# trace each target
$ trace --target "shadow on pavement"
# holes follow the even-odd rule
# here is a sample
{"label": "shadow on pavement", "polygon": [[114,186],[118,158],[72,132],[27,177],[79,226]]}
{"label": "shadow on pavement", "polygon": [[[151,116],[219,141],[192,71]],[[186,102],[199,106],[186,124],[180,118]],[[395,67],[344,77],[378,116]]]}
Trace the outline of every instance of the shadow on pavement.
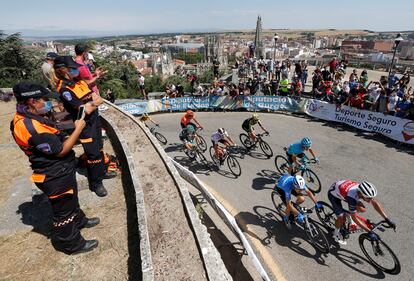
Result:
{"label": "shadow on pavement", "polygon": [[[384,273],[373,266],[372,267],[374,273],[370,273],[366,272],[359,268],[358,269],[358,265],[368,264],[371,265],[369,261],[364,257],[360,255],[350,251],[349,250],[337,247],[333,247],[332,249],[331,247],[331,254],[333,255],[340,261],[347,266],[353,270],[358,272],[366,276],[376,279],[382,279],[386,278]],[[334,243],[336,242],[330,241],[330,243]]]}
{"label": "shadow on pavement", "polygon": [[202,174],[209,175],[211,171],[211,169],[209,165],[204,164],[200,163],[195,160],[192,160],[185,156],[174,156],[174,160],[180,164],[186,167],[192,172],[196,174]]}
{"label": "shadow on pavement", "polygon": [[256,190],[260,190],[267,189],[273,190],[278,178],[281,176],[276,172],[264,169],[257,173],[258,177],[253,179],[252,184],[252,188]]}
{"label": "shadow on pavement", "polygon": [[38,195],[33,196],[31,202],[25,202],[19,205],[16,213],[21,215],[21,220],[23,224],[33,226],[33,231],[37,233],[41,234],[49,238],[51,237],[52,223],[52,210],[51,206],[47,197],[43,193]]}
{"label": "shadow on pavement", "polygon": [[265,246],[270,244],[272,238],[279,246],[287,247],[291,250],[301,255],[315,260],[318,264],[327,266],[326,263],[326,254],[322,254],[311,245],[314,251],[308,251],[307,247],[302,246],[306,241],[306,244],[310,244],[304,230],[295,224],[293,225],[291,230],[287,229],[282,220],[282,215],[278,213],[278,211],[262,206],[253,206],[254,214],[249,213],[249,218],[256,218],[249,223],[256,224],[266,228],[267,236],[261,240],[266,242]]}
{"label": "shadow on pavement", "polygon": [[183,145],[179,143],[171,143],[169,146],[165,147],[164,151],[167,153],[171,152],[182,151],[182,149]]}

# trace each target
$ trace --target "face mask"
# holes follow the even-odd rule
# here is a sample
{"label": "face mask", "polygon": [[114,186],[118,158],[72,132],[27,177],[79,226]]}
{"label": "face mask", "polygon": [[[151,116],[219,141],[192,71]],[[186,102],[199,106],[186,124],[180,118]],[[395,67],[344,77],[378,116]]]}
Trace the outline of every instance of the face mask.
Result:
{"label": "face mask", "polygon": [[39,109],[37,109],[37,113],[42,115],[45,114],[46,114],[51,111],[51,110],[53,106],[51,101],[45,101],[44,103],[44,107]]}
{"label": "face mask", "polygon": [[79,70],[77,69],[70,69],[69,74],[72,78],[74,78],[78,76],[79,76]]}

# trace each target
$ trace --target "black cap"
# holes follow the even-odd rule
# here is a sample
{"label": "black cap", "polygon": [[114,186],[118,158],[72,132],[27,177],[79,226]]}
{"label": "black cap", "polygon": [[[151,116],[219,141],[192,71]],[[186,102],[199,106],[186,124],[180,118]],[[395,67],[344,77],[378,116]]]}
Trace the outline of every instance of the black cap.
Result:
{"label": "black cap", "polygon": [[51,97],[51,93],[44,87],[38,84],[30,82],[21,82],[13,87],[13,92],[15,96],[18,101],[22,101],[31,98],[39,98],[45,96]]}
{"label": "black cap", "polygon": [[54,68],[64,67],[71,68],[77,68],[83,66],[80,64],[76,63],[72,57],[70,56],[59,56],[55,58],[54,63]]}
{"label": "black cap", "polygon": [[49,59],[54,60],[57,56],[58,58],[58,54],[54,52],[48,52],[46,55],[46,59]]}
{"label": "black cap", "polygon": [[83,43],[78,43],[80,44],[75,45],[75,53],[76,55],[80,55],[86,52],[88,49],[87,45]]}

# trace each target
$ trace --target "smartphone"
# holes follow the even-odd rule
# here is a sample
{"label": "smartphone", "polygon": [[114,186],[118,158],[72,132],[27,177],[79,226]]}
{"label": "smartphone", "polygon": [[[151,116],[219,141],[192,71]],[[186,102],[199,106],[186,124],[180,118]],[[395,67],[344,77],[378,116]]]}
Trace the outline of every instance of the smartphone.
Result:
{"label": "smartphone", "polygon": [[85,117],[85,109],[83,105],[79,107],[78,111],[77,120],[84,119]]}

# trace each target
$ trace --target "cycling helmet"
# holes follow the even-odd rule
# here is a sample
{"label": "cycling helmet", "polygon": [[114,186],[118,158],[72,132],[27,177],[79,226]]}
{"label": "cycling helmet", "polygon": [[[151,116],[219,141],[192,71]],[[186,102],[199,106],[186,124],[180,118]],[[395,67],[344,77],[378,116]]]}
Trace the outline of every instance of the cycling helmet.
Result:
{"label": "cycling helmet", "polygon": [[190,133],[195,133],[195,129],[193,125],[188,125],[186,128],[187,132]]}
{"label": "cycling helmet", "polygon": [[258,114],[254,113],[252,116],[252,119],[255,121],[259,121],[259,117]]}
{"label": "cycling helmet", "polygon": [[294,180],[293,182],[295,189],[298,189],[302,190],[306,189],[306,184],[305,180],[302,176],[296,175],[295,177],[294,175]]}
{"label": "cycling helmet", "polygon": [[194,112],[191,110],[187,110],[186,115],[189,116],[194,116]]}
{"label": "cycling helmet", "polygon": [[312,144],[312,142],[309,138],[305,137],[301,140],[301,142],[302,146],[306,147],[310,147]]}
{"label": "cycling helmet", "polygon": [[375,186],[371,183],[364,181],[358,185],[358,191],[360,191],[362,193],[363,197],[368,198],[372,198],[376,197],[377,193],[377,190]]}
{"label": "cycling helmet", "polygon": [[219,128],[218,131],[218,133],[222,136],[227,134],[226,130],[223,128]]}

